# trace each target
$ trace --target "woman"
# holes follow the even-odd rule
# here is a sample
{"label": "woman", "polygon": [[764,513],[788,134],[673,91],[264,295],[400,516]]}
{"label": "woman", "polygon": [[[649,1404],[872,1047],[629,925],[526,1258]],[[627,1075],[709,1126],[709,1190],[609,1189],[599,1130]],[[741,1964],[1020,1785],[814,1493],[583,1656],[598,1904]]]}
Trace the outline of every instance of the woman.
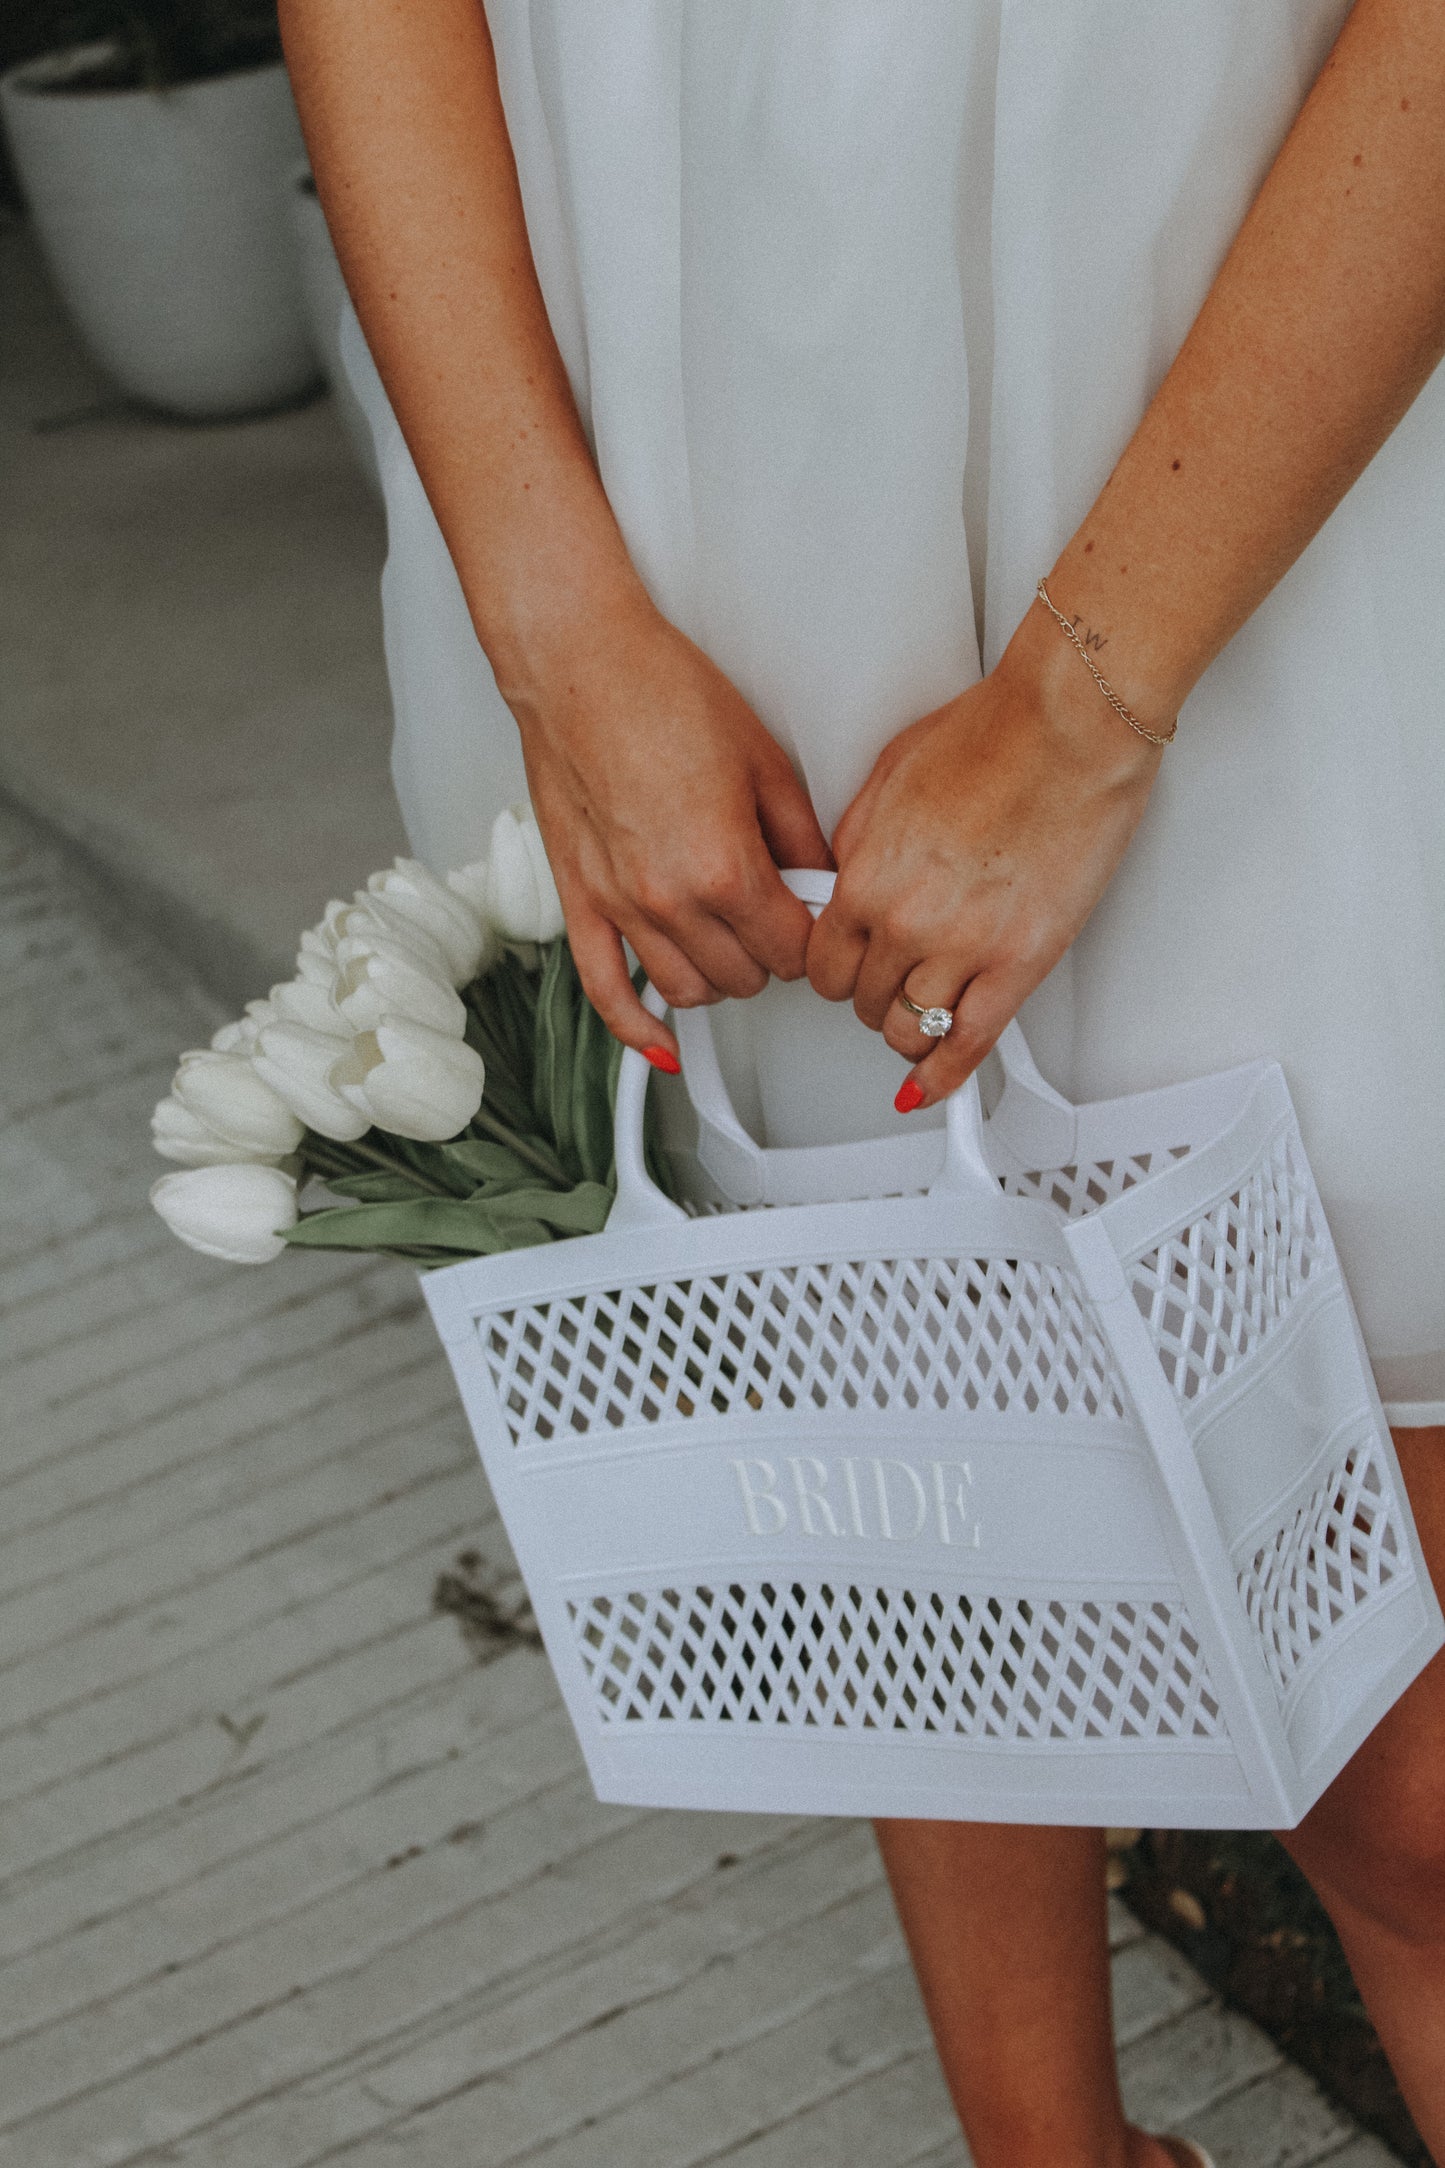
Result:
{"label": "woman", "polygon": [[[1445,1060],[1445,514],[1445,228],[1445,10],[1422,0],[834,0],[474,0],[282,0],[287,49],[333,235],[401,430],[384,448],[393,539],[386,594],[403,801],[416,845],[442,863],[472,857],[518,778],[512,717],[586,988],[616,1035],[673,1068],[676,1046],[631,990],[624,940],[675,1006],[807,977],[906,1059],[897,1117],[918,1121],[981,1060],[1019,1005],[1042,1066],[1077,1097],[1141,1088],[1267,1052],[1285,1062],[1437,1578],[1445,1559],[1445,1163],[1435,1118]],[[1101,1832],[891,1821],[877,1831],[953,2095],[980,2168],[1162,2168],[1186,2149],[1126,2125],[1111,2060]],[[1422,2133],[1445,2161],[1445,1672],[1436,1660],[1287,1843],[1329,1907]],[[759,1112],[774,1142],[881,1131],[882,1042],[768,996],[752,1047]],[[837,893],[814,929],[775,869],[837,862]],[[953,1011],[945,1038],[920,1034],[918,1008]]]}

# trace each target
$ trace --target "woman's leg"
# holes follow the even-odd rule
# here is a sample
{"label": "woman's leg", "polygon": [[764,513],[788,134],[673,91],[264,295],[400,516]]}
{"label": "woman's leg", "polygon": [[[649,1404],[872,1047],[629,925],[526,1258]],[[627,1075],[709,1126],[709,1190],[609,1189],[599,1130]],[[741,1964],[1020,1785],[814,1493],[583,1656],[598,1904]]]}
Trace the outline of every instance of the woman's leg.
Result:
{"label": "woman's leg", "polygon": [[1103,1831],[908,1820],[880,1820],[875,1829],[950,2091],[979,2168],[1173,2168],[1171,2153],[1126,2124],[1120,2100],[1112,2036]]}
{"label": "woman's leg", "polygon": [[[1424,2140],[1436,2160],[1445,2164],[1445,1655],[1443,1651],[1389,1713],[1299,1828],[1283,1837],[1284,1844],[1310,1879],[1334,1921],[1363,1997]],[[1418,1529],[1437,1587],[1445,1587],[1445,1427],[1394,1433]]]}
{"label": "woman's leg", "polygon": [[[981,2168],[1168,2168],[1165,2149],[1127,2126],[1120,2106],[1111,2035],[1102,1832],[921,1821],[878,1821],[875,1827],[951,2094]],[[1371,2015],[1426,2143],[1445,2165],[1445,1656],[1443,1651],[1388,1715],[1301,1826],[1283,1839],[1330,1911]],[[1445,1584],[1445,1429],[1396,1432],[1396,1443],[1423,1546],[1438,1587]]]}

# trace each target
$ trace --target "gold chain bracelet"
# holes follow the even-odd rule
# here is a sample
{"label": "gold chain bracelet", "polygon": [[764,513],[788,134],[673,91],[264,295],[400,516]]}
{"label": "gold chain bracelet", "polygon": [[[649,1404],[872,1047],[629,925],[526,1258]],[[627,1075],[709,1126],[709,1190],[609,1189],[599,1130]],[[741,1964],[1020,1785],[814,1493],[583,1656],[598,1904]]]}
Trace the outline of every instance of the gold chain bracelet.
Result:
{"label": "gold chain bracelet", "polygon": [[1164,747],[1173,741],[1178,729],[1177,717],[1168,732],[1163,734],[1151,730],[1138,720],[1101,673],[1090,656],[1073,623],[1055,606],[1047,591],[1045,580],[1040,577],[1035,594],[1053,617],[1076,649],[1109,705],[1132,730],[1155,746]]}

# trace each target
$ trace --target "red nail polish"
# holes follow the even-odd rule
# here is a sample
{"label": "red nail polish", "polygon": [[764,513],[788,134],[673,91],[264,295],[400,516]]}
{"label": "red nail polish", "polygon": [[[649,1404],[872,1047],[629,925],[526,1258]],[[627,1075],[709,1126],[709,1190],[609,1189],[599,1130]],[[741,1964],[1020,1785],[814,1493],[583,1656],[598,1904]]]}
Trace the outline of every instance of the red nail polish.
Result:
{"label": "red nail polish", "polygon": [[676,1056],[663,1046],[651,1046],[643,1049],[645,1057],[657,1070],[669,1075],[677,1075],[681,1073],[680,1064]]}
{"label": "red nail polish", "polygon": [[922,1087],[910,1076],[901,1086],[895,1098],[894,1105],[897,1112],[907,1114],[917,1109],[923,1102],[925,1096]]}

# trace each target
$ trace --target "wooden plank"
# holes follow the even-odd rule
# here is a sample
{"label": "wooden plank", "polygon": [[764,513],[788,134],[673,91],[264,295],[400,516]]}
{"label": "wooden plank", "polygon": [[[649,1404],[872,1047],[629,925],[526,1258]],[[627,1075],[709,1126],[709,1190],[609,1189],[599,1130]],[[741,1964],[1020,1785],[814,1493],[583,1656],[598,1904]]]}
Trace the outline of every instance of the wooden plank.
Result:
{"label": "wooden plank", "polygon": [[390,1365],[378,1376],[368,1369],[318,1402],[303,1420],[287,1419],[138,1478],[119,1492],[59,1513],[7,1545],[0,1543],[0,1600],[61,1578],[83,1581],[96,1566],[134,1551],[162,1534],[181,1531],[208,1514],[264,1498],[287,1477],[411,1424],[419,1428],[439,1419],[453,1422],[458,1414],[454,1390],[428,1350],[422,1359]]}
{"label": "wooden plank", "polygon": [[123,1308],[142,1308],[164,1299],[167,1287],[182,1287],[186,1276],[185,1256],[149,1206],[58,1243],[36,1245],[15,1265],[0,1273],[0,1363],[59,1344],[107,1320]]}
{"label": "wooden plank", "polygon": [[[489,1904],[548,1872],[550,1848],[556,1859],[587,1851],[639,1819],[635,1810],[598,1808],[555,1741],[538,1740],[531,1789],[498,1810],[475,1843],[439,1844],[390,1873],[380,1871],[183,1968],[83,2011],[62,2025],[18,2038],[0,2049],[0,2128],[25,2125],[45,2109],[117,2084],[123,2090],[159,2064],[169,2063],[164,2082],[189,2098],[202,2097],[196,2074],[221,2067],[238,2077],[241,2035],[265,2044],[273,2076],[306,2066],[318,2016],[343,2024],[358,2010],[359,1975],[378,1987],[390,1963],[406,1978],[409,1954],[424,1940],[450,1946],[462,1940],[464,1921],[480,1921]],[[300,2035],[290,2008],[304,1997],[308,2023]],[[395,1988],[383,1989],[379,2012],[394,2006]],[[432,1993],[441,1996],[444,1978],[438,1974]]]}
{"label": "wooden plank", "polygon": [[147,1360],[118,1379],[92,1384],[25,1425],[27,1443],[3,1492],[7,1523],[26,1510],[28,1489],[57,1481],[64,1503],[88,1494],[72,1471],[100,1465],[107,1489],[115,1487],[105,1457],[128,1444],[127,1476],[158,1463],[157,1440],[173,1441],[173,1425],[187,1415],[219,1416],[218,1396],[239,1396],[246,1387],[279,1375],[296,1363],[315,1365],[322,1350],[331,1358],[383,1324],[409,1327],[421,1340],[429,1328],[414,1282],[399,1283],[392,1269],[326,1275],[319,1286],[287,1281],[308,1262],[298,1255],[276,1262],[265,1312],[233,1332],[226,1302],[213,1302],[208,1336],[184,1342],[162,1338]]}
{"label": "wooden plank", "polygon": [[[309,1937],[287,1930],[268,1987],[274,1999],[213,2029],[191,2019],[191,2036],[162,2062],[153,2059],[19,2123],[7,2088],[0,2111],[23,2136],[25,2168],[114,2168],[129,2157],[137,2130],[169,2145],[270,2091],[309,2077],[483,1982],[516,1973],[546,1945],[574,1942],[581,1932],[706,1878],[719,1848],[715,1816],[641,1816],[634,1810],[601,1808],[581,1783],[556,1793],[547,1812],[520,1812],[506,1832],[506,1855],[495,1854],[496,1894],[476,1898],[477,1875],[488,1845],[476,1857],[427,1855],[391,1877],[384,1908],[406,1926],[401,1940],[373,1919],[356,1926],[363,1959],[294,1991],[297,1970],[315,1971]],[[743,1854],[764,1841],[763,1824],[731,1838]],[[30,2084],[56,2093],[60,2085],[39,2069],[27,2073]],[[85,2054],[78,2065],[67,2056],[69,2082],[91,2063]]]}
{"label": "wooden plank", "polygon": [[477,1524],[469,1520],[430,1538],[417,1549],[415,1585],[396,1570],[397,1560],[296,1613],[284,1613],[226,1643],[209,1647],[92,1705],[98,1735],[103,1727],[122,1736],[141,1711],[151,1727],[141,1745],[117,1745],[109,1758],[51,1789],[13,1805],[7,1812],[7,1867],[11,1875],[64,1856],[71,1848],[142,1822],[157,1806],[191,1796],[244,1763],[235,1735],[259,1710],[266,1718],[267,1746],[304,1740],[374,1703],[366,1674],[392,1636],[417,1630],[436,1570]]}
{"label": "wooden plank", "polygon": [[290,1743],[276,1736],[286,1723],[268,1707],[266,1724],[253,1732],[246,1711],[219,1775],[157,1809],[139,1829],[132,1826],[59,1858],[10,1887],[0,1908],[7,1950],[15,1956],[66,1936],[99,1931],[110,1921],[150,1911],[159,1899],[323,1822],[373,1792],[462,1757],[474,1741],[490,1739],[548,1709],[541,1658],[518,1650],[482,1671],[462,1653],[452,1622],[438,1619],[309,1674],[292,1692],[311,1695],[292,1715]]}
{"label": "wooden plank", "polygon": [[[115,1316],[78,1320],[69,1336],[33,1353],[4,1353],[8,1418],[37,1438],[43,1436],[46,1416],[95,1391],[113,1404],[118,1392],[149,1369],[183,1358],[205,1373],[213,1343],[265,1325],[295,1302],[285,1261],[276,1275],[262,1271],[235,1273],[220,1304],[216,1285],[185,1265],[186,1254],[172,1238],[172,1251],[180,1251],[181,1270],[174,1255],[167,1260],[169,1271],[151,1267],[158,1287],[146,1300],[134,1299]],[[341,1260],[341,1270],[329,1259],[322,1284],[306,1291],[312,1296],[374,1277],[411,1289],[409,1275],[369,1270],[366,1259]],[[119,1278],[118,1291],[139,1299],[142,1283],[128,1274]]]}
{"label": "wooden plank", "polygon": [[[919,2059],[926,2028],[915,1982],[894,1943],[892,1963],[884,1969],[814,1981],[817,2000],[677,2077],[670,2072],[625,2107],[527,2152],[529,2168],[698,2168],[715,2158],[746,2157],[749,2144],[871,2075],[884,2072],[911,2057]],[[421,2168],[438,2168],[446,2154],[425,2144],[412,2151],[412,2133],[406,2132],[408,2156]],[[850,2117],[849,2128],[863,2158],[872,2157],[874,2133]],[[358,2148],[356,2168],[374,2168],[379,2154]],[[784,2148],[777,2153],[778,2161],[809,2157]],[[518,2157],[501,2150],[494,2157],[494,2168]]]}
{"label": "wooden plank", "polygon": [[1209,2000],[1209,1990],[1199,1974],[1161,1938],[1142,1935],[1116,1952],[1111,1969],[1115,2038],[1122,2046],[1140,2038],[1157,2025],[1198,2008]]}
{"label": "wooden plank", "polygon": [[1192,2116],[1187,2132],[1209,2150],[1218,2168],[1312,2168],[1324,2159],[1338,2160],[1338,2148],[1350,2139],[1354,2127],[1348,2117],[1328,2103],[1317,2087],[1301,2071],[1285,2064],[1265,2078],[1236,2091]]}
{"label": "wooden plank", "polygon": [[[211,1576],[128,1608],[94,1633],[72,1634],[18,1657],[0,1675],[0,1704],[6,1713],[2,1740],[41,1719],[104,1701],[123,1689],[251,1631],[303,1612],[333,1591],[465,1531],[491,1504],[477,1464],[458,1466],[453,1436],[447,1437],[409,1484],[397,1486],[351,1516],[293,1543],[280,1542]],[[406,1576],[413,1616],[425,1608],[431,1588],[420,1576]]]}
{"label": "wooden plank", "polygon": [[[350,1396],[345,1417],[330,1431],[334,1450],[324,1452],[311,1424],[289,1455],[286,1440],[272,1440],[273,1480],[258,1487],[251,1467],[238,1497],[221,1496],[210,1508],[158,1524],[154,1510],[135,1526],[139,1541],[111,1546],[85,1559],[81,1574],[75,1551],[62,1547],[55,1558],[58,1570],[0,1596],[0,1645],[11,1661],[114,1623],[164,1596],[180,1593],[204,1575],[240,1565],[327,1527],[338,1528],[392,1487],[403,1487],[444,1466],[458,1471],[476,1466],[475,1451],[459,1410],[447,1400],[444,1381],[424,1369],[412,1373],[401,1411],[390,1412],[372,1391]],[[5,1689],[0,1671],[0,1707]]]}
{"label": "wooden plank", "polygon": [[243,1941],[433,1845],[473,1841],[501,1808],[577,1778],[577,1756],[569,1726],[561,1710],[548,1710],[507,1730],[469,1736],[462,1753],[434,1755],[400,1774],[374,1780],[331,1809],[189,1877],[172,1879],[149,1902],[118,1907],[104,1920],[85,1922],[78,1933],[51,1938],[9,1964],[0,2039],[19,2039],[68,2013],[107,2000]]}
{"label": "wooden plank", "polygon": [[1400,2168],[1397,2159],[1382,2143],[1369,2135],[1359,2134],[1343,2147],[1325,2156],[1329,2168]]}
{"label": "wooden plank", "polygon": [[922,2046],[876,2070],[866,2070],[837,2084],[834,2089],[728,2150],[701,2154],[691,2168],[708,2168],[724,2158],[738,2168],[837,2168],[840,2161],[867,2161],[870,2168],[902,2168],[922,2147],[952,2163],[970,2161],[932,2047]]}
{"label": "wooden plank", "polygon": [[1154,2130],[1186,2129],[1211,2104],[1281,2066],[1280,2053],[1258,2028],[1212,2002],[1158,2027],[1124,2048],[1120,2056],[1120,2079],[1127,2113],[1142,2127]]}
{"label": "wooden plank", "polygon": [[[127,1499],[144,1481],[164,1490],[194,1462],[243,1453],[251,1438],[301,1424],[328,1404],[337,1387],[333,1365],[302,1350],[285,1362],[258,1366],[253,1376],[216,1397],[196,1393],[161,1420],[131,1427],[68,1454],[56,1465],[37,1468],[17,1480],[3,1502],[7,1531],[3,1547],[7,1569],[35,1532],[89,1504],[123,1511]],[[357,1322],[344,1337],[349,1386],[383,1379],[414,1362],[419,1352],[417,1320],[410,1314],[384,1313]]]}
{"label": "wooden plank", "polygon": [[[546,2107],[561,2094],[565,2080],[552,2051],[584,2053],[589,2039],[605,2039],[619,2081],[630,2088],[650,2081],[646,2071],[627,2070],[618,2055],[619,2021],[670,2006],[672,1996],[719,1966],[751,1966],[774,1934],[871,1888],[876,1899],[877,1863],[870,1837],[855,1824],[779,1824],[772,1839],[705,1881],[706,1903],[695,1889],[646,1907],[571,1947],[549,1950],[526,1970],[467,1998],[463,2017],[444,2010],[436,2023],[414,2028],[400,2050],[357,2058],[330,2083],[291,2086],[183,2145],[186,2168],[239,2168],[239,2164],[283,2159],[297,2168],[390,2130],[406,2152],[419,2137],[423,2125],[409,2112],[440,2102],[438,2130],[460,2120],[472,2158],[483,2130],[488,2160],[498,2153],[492,2110],[475,2087],[490,2074],[504,2092]],[[706,2037],[686,2043],[691,2053],[708,2053]]]}

